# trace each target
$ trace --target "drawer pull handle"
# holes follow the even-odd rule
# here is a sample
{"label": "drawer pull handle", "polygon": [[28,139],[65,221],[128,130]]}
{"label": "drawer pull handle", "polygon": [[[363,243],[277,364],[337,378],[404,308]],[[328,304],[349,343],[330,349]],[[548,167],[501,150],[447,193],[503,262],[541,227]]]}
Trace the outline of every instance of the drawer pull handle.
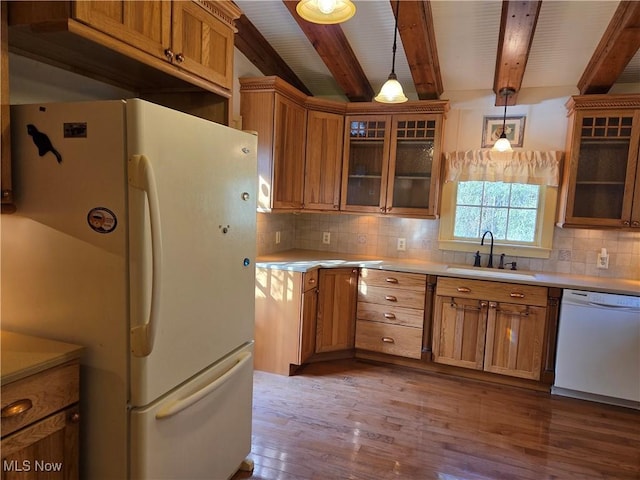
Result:
{"label": "drawer pull handle", "polygon": [[29,399],[20,399],[2,408],[1,413],[1,418],[9,418],[17,416],[27,411],[33,407],[32,401]]}
{"label": "drawer pull handle", "polygon": [[396,284],[398,283],[398,279],[391,277],[387,277],[385,280],[387,283]]}
{"label": "drawer pull handle", "polygon": [[316,280],[312,278],[313,279],[309,279],[308,283],[313,285],[314,284],[316,283]]}
{"label": "drawer pull handle", "polygon": [[384,313],[384,318],[389,319],[394,319],[396,318],[395,314],[391,313]]}
{"label": "drawer pull handle", "polygon": [[393,302],[397,302],[397,298],[395,296],[391,295],[386,295],[385,298],[385,300]]}
{"label": "drawer pull handle", "polygon": [[511,292],[510,295],[510,297],[515,298],[525,298],[525,294],[524,293],[516,292]]}
{"label": "drawer pull handle", "polygon": [[467,287],[457,287],[457,291],[463,293],[470,293],[471,291],[471,289]]}
{"label": "drawer pull handle", "polygon": [[382,342],[389,343],[395,343],[395,340],[391,337],[382,337]]}

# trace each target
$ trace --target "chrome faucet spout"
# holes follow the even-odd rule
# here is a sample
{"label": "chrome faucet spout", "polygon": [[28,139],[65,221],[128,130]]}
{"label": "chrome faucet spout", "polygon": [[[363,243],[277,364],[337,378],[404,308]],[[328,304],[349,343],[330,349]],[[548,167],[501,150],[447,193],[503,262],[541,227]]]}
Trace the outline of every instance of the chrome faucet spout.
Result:
{"label": "chrome faucet spout", "polygon": [[493,268],[493,258],[494,238],[493,234],[491,231],[487,230],[488,231],[485,231],[481,239],[481,246],[483,246],[486,235],[489,234],[491,238],[490,251],[487,267],[489,268]]}

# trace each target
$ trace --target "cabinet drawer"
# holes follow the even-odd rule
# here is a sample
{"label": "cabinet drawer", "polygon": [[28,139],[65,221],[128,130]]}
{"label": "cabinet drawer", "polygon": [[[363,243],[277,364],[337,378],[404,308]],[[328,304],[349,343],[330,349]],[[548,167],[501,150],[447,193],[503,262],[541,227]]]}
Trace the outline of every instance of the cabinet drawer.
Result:
{"label": "cabinet drawer", "polygon": [[318,286],[318,269],[316,269],[303,273],[303,292],[309,290]]}
{"label": "cabinet drawer", "polygon": [[[2,407],[1,432],[2,437],[51,414],[71,404],[78,402],[79,398],[79,363],[72,363],[41,372],[3,386],[1,403]],[[11,414],[13,409],[13,415],[5,417],[5,414]]]}
{"label": "cabinet drawer", "polygon": [[362,320],[372,321],[396,325],[402,325],[417,328],[422,328],[424,323],[424,310],[420,309],[407,308],[375,304],[376,303],[358,302],[357,309],[357,319]]}
{"label": "cabinet drawer", "polygon": [[425,297],[424,292],[409,290],[405,290],[393,288],[376,286],[366,286],[366,288],[360,285],[358,296],[358,302],[365,302],[391,306],[398,306],[406,308],[424,309]]}
{"label": "cabinet drawer", "polygon": [[421,292],[425,292],[426,288],[426,275],[420,274],[368,269],[363,267],[360,272],[360,283],[368,287],[373,286],[379,286],[390,287]]}
{"label": "cabinet drawer", "polygon": [[421,359],[422,339],[423,330],[420,328],[415,328],[398,325],[391,325],[383,323],[364,321],[366,320],[358,320],[356,326],[356,339],[355,344],[356,348],[388,354],[417,359]]}
{"label": "cabinet drawer", "polygon": [[439,278],[437,284],[436,295],[487,300],[520,304],[543,306],[547,306],[548,291],[546,287],[477,280],[473,280],[457,278]]}

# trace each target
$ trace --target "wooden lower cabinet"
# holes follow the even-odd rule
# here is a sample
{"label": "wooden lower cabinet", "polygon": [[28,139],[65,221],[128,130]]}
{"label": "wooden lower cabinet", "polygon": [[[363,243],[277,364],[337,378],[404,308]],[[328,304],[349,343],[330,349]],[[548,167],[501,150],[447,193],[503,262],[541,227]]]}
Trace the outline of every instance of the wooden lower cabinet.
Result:
{"label": "wooden lower cabinet", "polygon": [[319,288],[316,341],[315,353],[321,353],[354,349],[355,333],[355,318],[357,295],[358,269],[348,268],[319,269]]}
{"label": "wooden lower cabinet", "polygon": [[359,282],[357,310],[356,339],[355,345],[357,349],[415,359],[420,359],[422,355],[426,283],[426,275],[410,273],[365,269],[361,269]]}
{"label": "wooden lower cabinet", "polygon": [[315,352],[316,313],[318,294],[318,270],[302,272],[264,268],[256,268],[255,308],[255,330],[254,369],[289,376]]}
{"label": "wooden lower cabinet", "polygon": [[545,332],[547,320],[548,289],[543,287],[472,280],[443,278],[438,280],[433,321],[433,362],[539,381],[542,374],[545,349]]}
{"label": "wooden lower cabinet", "polygon": [[75,361],[61,366],[52,368],[6,385],[2,386],[2,479],[70,480],[78,479],[79,465],[79,363]]}

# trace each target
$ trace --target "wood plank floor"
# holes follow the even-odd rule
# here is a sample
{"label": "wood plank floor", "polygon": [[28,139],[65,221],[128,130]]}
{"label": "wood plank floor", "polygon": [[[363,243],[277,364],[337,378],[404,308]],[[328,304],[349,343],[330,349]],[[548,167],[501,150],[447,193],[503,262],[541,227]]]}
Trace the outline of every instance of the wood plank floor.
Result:
{"label": "wood plank floor", "polygon": [[440,480],[531,479],[640,479],[640,411],[555,396],[543,393],[349,360],[310,364],[292,378],[255,371],[252,458],[256,464],[253,474],[237,473],[233,479],[273,480],[390,479]]}

